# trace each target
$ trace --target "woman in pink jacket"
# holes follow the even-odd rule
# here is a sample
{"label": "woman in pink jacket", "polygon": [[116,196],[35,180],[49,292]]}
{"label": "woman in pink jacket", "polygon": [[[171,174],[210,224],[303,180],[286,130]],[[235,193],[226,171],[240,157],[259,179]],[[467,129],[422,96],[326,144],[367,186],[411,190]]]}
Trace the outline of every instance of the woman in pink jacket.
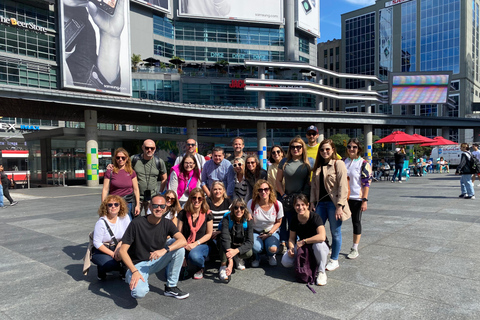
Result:
{"label": "woman in pink jacket", "polygon": [[201,181],[200,176],[200,171],[196,160],[193,155],[185,155],[182,160],[180,164],[172,167],[171,170],[168,187],[169,190],[173,190],[177,195],[181,205],[183,206],[188,199],[190,192],[194,189],[200,186]]}

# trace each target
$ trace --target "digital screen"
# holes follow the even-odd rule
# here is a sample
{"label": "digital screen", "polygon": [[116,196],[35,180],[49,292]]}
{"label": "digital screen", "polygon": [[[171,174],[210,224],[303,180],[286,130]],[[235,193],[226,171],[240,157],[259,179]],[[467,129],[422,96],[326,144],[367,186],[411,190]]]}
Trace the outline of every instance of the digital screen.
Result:
{"label": "digital screen", "polygon": [[391,98],[392,104],[443,104],[447,102],[448,92],[448,87],[429,86],[425,87],[409,86],[398,87],[392,88],[392,94]]}
{"label": "digital screen", "polygon": [[392,84],[395,85],[449,85],[449,75],[413,75],[405,76],[393,76],[393,80]]}

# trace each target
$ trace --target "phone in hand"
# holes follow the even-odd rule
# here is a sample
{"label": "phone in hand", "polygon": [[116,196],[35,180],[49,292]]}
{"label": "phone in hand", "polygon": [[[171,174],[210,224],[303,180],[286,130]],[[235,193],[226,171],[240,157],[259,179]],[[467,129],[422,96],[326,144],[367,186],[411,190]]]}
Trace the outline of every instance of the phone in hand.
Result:
{"label": "phone in hand", "polygon": [[118,0],[88,0],[95,4],[98,8],[111,15],[113,15],[115,11]]}

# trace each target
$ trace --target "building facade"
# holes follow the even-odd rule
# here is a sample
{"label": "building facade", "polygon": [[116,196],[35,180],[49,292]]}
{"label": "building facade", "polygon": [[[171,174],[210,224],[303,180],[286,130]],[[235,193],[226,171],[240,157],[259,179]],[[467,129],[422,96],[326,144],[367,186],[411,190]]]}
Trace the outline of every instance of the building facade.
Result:
{"label": "building facade", "polygon": [[[411,0],[395,1],[377,0],[375,4],[342,15],[342,50],[344,54],[341,66],[343,72],[375,75],[386,81],[391,72],[414,72],[447,71],[452,72],[449,96],[453,106],[444,108],[439,105],[394,106],[377,104],[372,106],[372,113],[416,115],[431,117],[441,116],[452,117],[469,117],[472,113],[472,104],[480,100],[479,63],[479,37],[480,13],[478,0]],[[458,130],[454,128],[443,128],[449,131],[449,136],[456,141],[473,141],[473,130]],[[343,103],[343,110],[352,112],[365,110],[365,103],[361,101]],[[352,89],[366,87],[366,82],[355,80],[345,80],[345,86]],[[435,136],[440,133],[433,129],[423,129],[417,132],[429,136]],[[374,89],[381,93],[388,94],[388,85],[379,84]],[[377,135],[383,136],[381,130]]]}

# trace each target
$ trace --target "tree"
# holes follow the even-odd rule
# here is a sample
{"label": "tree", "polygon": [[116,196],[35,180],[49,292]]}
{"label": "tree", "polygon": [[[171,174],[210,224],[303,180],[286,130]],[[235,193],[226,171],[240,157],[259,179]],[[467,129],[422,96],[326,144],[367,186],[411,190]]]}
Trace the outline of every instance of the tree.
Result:
{"label": "tree", "polygon": [[215,63],[215,67],[222,73],[226,73],[225,66],[226,68],[229,64],[229,62],[225,60],[220,60],[216,62]]}
{"label": "tree", "polygon": [[329,139],[331,139],[335,145],[336,151],[340,156],[345,157],[346,155],[346,144],[350,138],[347,134],[336,134],[329,137]]}
{"label": "tree", "polygon": [[142,59],[140,54],[134,54],[133,52],[131,59],[131,63],[134,70],[136,70],[138,66],[139,63],[142,62]]}

